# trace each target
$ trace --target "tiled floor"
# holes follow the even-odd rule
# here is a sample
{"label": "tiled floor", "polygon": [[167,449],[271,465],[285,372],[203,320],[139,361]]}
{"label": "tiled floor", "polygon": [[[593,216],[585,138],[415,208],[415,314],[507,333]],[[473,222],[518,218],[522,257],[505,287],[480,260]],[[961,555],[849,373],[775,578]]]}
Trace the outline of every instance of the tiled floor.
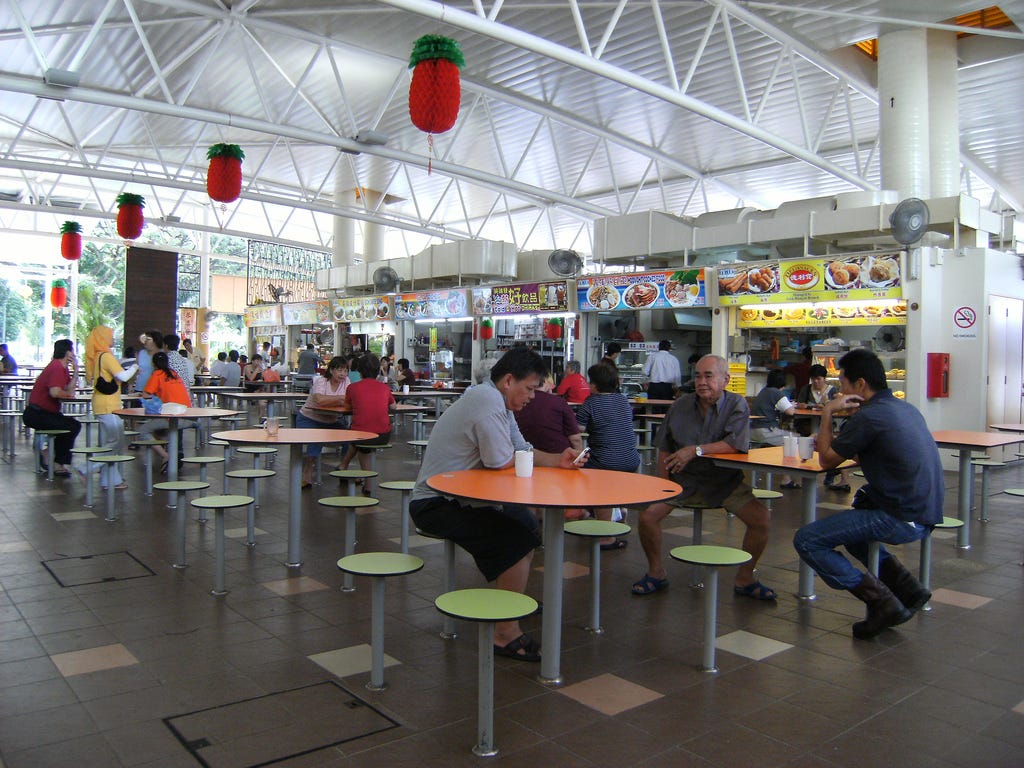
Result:
{"label": "tiled floor", "polygon": [[[82,508],[83,489],[74,479],[49,483],[32,473],[29,446],[20,440],[17,461],[0,465],[0,766],[23,768],[54,766],[333,766],[338,768],[476,766],[485,761],[469,753],[476,736],[476,627],[460,624],[457,640],[440,639],[442,618],[431,603],[443,580],[443,546],[436,540],[412,536],[413,551],[427,562],[422,572],[388,580],[385,607],[386,691],[373,694],[364,687],[369,678],[370,587],[357,577],[355,593],[339,592],[344,517],[315,503],[315,498],[340,492],[333,483],[304,492],[302,570],[286,570],[285,457],[277,458],[278,476],[264,486],[255,549],[244,545],[244,508],[227,514],[228,596],[213,598],[213,526],[188,522],[188,569],[174,570],[173,514],[162,495],[143,496],[143,466],[127,467],[130,489],[119,496],[119,521],[104,523],[104,499],[92,511]],[[590,615],[587,542],[567,540],[561,688],[539,684],[537,666],[499,658],[495,674],[497,764],[512,766],[744,766],[1024,766],[1024,670],[1021,631],[1024,614],[1024,516],[1021,499],[996,493],[990,500],[991,523],[972,523],[973,549],[956,550],[954,534],[935,534],[932,610],[868,643],[851,639],[850,623],[862,614],[860,602],[817,583],[819,599],[806,605],[795,598],[797,562],[790,540],[799,519],[798,498],[791,492],[773,504],[773,533],[758,576],[781,593],[776,605],[734,596],[721,576],[716,675],[701,672],[702,594],[688,589],[689,567],[672,562],[670,589],[645,598],[629,595],[629,586],[645,569],[635,533],[628,548],[602,556],[602,622],[606,633],[598,638],[582,630]],[[357,520],[358,551],[397,549],[400,496],[381,492],[381,504]],[[419,463],[399,432],[392,448],[377,457],[382,479],[412,479]],[[736,520],[711,511],[703,519],[704,542],[738,545],[744,527]],[[1024,465],[994,471],[993,490],[1024,486]],[[688,515],[666,520],[666,546],[688,542]],[[458,586],[483,586],[468,556],[458,554]],[[542,580],[537,557],[529,591],[539,598]],[[955,477],[948,476],[947,515],[955,507]],[[827,514],[843,500],[829,493],[819,513]],[[908,564],[917,566],[917,546],[905,547]],[[525,628],[539,634],[540,617],[530,617]],[[251,459],[240,456],[231,467],[248,468]]]}

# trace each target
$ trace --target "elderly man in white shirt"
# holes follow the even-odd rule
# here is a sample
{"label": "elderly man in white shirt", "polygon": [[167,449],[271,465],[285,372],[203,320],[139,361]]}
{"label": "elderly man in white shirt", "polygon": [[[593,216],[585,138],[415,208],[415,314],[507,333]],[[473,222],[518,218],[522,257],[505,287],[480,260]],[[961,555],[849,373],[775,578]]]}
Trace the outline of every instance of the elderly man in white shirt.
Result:
{"label": "elderly man in white shirt", "polygon": [[648,380],[647,392],[649,399],[657,399],[672,400],[681,384],[681,367],[677,358],[670,352],[672,345],[670,340],[664,339],[659,342],[659,350],[648,357],[644,365],[643,371]]}

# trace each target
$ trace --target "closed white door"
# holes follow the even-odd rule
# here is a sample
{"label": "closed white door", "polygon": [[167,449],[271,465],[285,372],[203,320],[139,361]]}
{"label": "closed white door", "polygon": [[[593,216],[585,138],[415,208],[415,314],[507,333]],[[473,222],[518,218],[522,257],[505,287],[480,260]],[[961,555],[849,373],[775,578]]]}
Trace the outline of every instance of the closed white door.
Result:
{"label": "closed white door", "polygon": [[[1024,423],[1024,300],[992,295],[989,302],[989,329],[987,391],[987,424],[1002,423]],[[990,454],[994,458],[1014,458],[1020,446],[1012,446]]]}

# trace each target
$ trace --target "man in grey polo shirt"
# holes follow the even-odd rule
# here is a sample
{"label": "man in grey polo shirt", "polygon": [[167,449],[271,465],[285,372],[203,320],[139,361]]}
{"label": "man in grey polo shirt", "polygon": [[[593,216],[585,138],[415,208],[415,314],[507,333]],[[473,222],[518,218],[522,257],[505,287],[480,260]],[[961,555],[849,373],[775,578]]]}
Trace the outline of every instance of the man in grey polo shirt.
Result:
{"label": "man in grey polo shirt", "polygon": [[[542,357],[527,347],[510,349],[492,368],[488,379],[469,389],[445,411],[432,430],[411,499],[410,513],[418,528],[453,541],[472,555],[483,576],[498,588],[521,593],[525,591],[534,549],[540,544],[538,524],[531,511],[519,505],[479,505],[440,495],[426,484],[428,478],[439,473],[481,468],[504,469],[514,465],[514,451],[532,449],[519,432],[513,414],[531,400],[548,368]],[[526,661],[540,661],[540,642],[521,632],[517,621],[495,623],[494,653]],[[534,464],[576,470],[573,460],[577,453],[570,447],[559,455],[534,450]]]}
{"label": "man in grey polo shirt", "polygon": [[710,507],[722,507],[740,519],[746,527],[741,549],[751,554],[751,560],[738,568],[734,582],[734,593],[762,600],[775,600],[776,592],[755,579],[754,569],[766,545],[770,526],[770,513],[753,495],[740,470],[718,467],[708,456],[720,453],[746,452],[749,447],[749,408],[743,396],[726,391],[729,378],[727,361],[720,357],[707,354],[698,361],[694,378],[696,391],[682,396],[670,407],[655,442],[659,450],[658,474],[681,484],[684,490],[680,495],[666,502],[658,502],[646,508],[639,516],[639,537],[648,560],[648,571],[631,587],[634,595],[648,595],[665,588],[668,581],[662,558],[662,539],[661,522],[674,508],[697,504]]}

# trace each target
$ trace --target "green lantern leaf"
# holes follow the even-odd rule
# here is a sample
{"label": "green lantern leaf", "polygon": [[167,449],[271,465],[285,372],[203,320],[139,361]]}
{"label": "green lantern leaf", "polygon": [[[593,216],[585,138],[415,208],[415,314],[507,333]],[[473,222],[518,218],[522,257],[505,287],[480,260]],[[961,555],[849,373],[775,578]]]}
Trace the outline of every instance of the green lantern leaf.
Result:
{"label": "green lantern leaf", "polygon": [[219,143],[209,147],[207,151],[207,158],[212,159],[216,157],[232,157],[240,161],[244,160],[245,154],[239,145],[233,144]]}
{"label": "green lantern leaf", "polygon": [[452,39],[439,35],[424,35],[415,41],[410,59],[409,69],[424,61],[438,59],[447,59],[460,68],[466,64],[458,42]]}
{"label": "green lantern leaf", "polygon": [[490,318],[486,318],[481,321],[481,325],[484,327],[488,327],[489,328],[493,326],[493,322]]}
{"label": "green lantern leaf", "polygon": [[131,193],[122,193],[117,196],[116,201],[119,207],[129,205],[133,205],[142,208],[145,206],[144,197],[140,195]]}
{"label": "green lantern leaf", "polygon": [[66,281],[62,279],[58,279],[53,281],[51,287],[54,288],[63,288],[67,289],[68,285]]}
{"label": "green lantern leaf", "polygon": [[60,228],[60,232],[63,234],[81,234],[82,230],[82,226],[78,222],[70,221],[65,221]]}

